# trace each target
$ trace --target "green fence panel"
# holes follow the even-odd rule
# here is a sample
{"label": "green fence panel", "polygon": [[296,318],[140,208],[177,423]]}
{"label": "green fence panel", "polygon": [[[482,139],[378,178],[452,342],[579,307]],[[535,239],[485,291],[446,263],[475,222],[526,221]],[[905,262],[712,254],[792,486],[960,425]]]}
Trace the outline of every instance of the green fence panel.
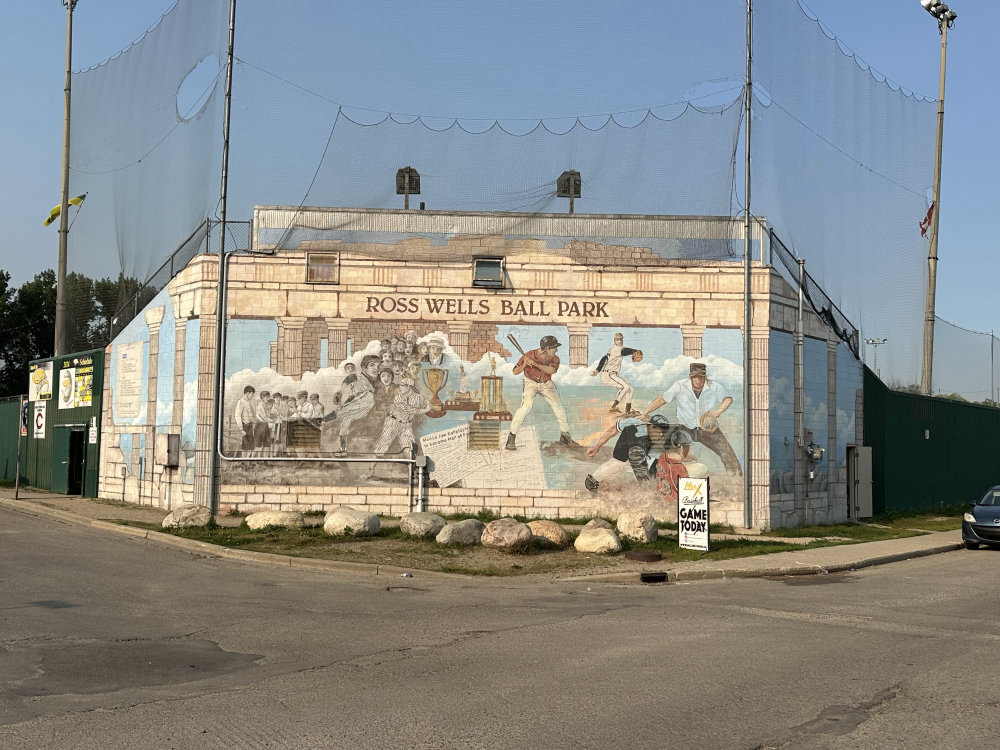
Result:
{"label": "green fence panel", "polygon": [[[20,434],[20,409],[21,397],[17,396],[0,400],[0,478],[14,483],[16,476],[16,468],[18,449],[18,441]],[[21,446],[23,462],[26,438],[20,438],[22,442]]]}
{"label": "green fence panel", "polygon": [[974,501],[990,486],[1000,482],[1000,409],[946,399],[890,390],[866,368],[864,386],[864,444],[872,448],[873,476],[873,503],[875,513],[916,509],[926,509]]}

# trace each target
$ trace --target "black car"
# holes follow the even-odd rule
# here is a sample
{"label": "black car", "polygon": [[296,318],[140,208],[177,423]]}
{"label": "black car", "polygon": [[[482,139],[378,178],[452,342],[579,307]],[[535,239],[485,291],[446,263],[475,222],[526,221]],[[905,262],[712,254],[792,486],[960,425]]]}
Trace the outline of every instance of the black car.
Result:
{"label": "black car", "polygon": [[982,498],[975,503],[970,511],[965,513],[963,517],[962,532],[963,541],[966,547],[971,550],[978,549],[981,544],[1000,547],[1000,484],[989,489]]}

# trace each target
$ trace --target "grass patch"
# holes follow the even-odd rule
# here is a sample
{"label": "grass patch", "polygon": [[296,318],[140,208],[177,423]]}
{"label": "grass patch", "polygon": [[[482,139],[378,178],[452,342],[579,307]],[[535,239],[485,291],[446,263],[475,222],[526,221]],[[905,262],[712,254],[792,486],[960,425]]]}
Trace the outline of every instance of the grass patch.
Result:
{"label": "grass patch", "polygon": [[534,549],[524,554],[513,555],[477,546],[466,547],[438,545],[434,540],[408,537],[396,526],[385,526],[375,537],[361,538],[328,536],[320,527],[287,528],[269,527],[254,532],[245,526],[162,529],[155,524],[128,521],[126,525],[140,527],[206,543],[238,549],[282,555],[392,566],[404,569],[434,571],[480,576],[503,576],[576,571],[582,568],[612,568],[622,560],[614,557],[595,560],[572,550],[554,550]]}
{"label": "grass patch", "polygon": [[[624,550],[655,550],[663,555],[661,563],[642,564],[627,560],[621,555],[612,556],[580,553],[573,549],[557,550],[537,546],[522,554],[509,554],[479,546],[441,546],[433,540],[405,536],[397,525],[383,525],[378,535],[369,538],[331,537],[317,525],[298,528],[270,527],[253,532],[244,523],[237,527],[211,526],[199,528],[165,529],[154,523],[124,522],[129,525],[231,548],[281,555],[391,566],[405,570],[438,572],[491,577],[549,574],[577,575],[612,572],[631,573],[686,561],[735,559],[781,552],[906,537],[921,534],[911,528],[928,526],[933,518],[960,525],[960,514],[952,518],[926,513],[921,515],[909,515],[878,524],[843,524],[774,530],[761,538],[722,539],[717,536],[712,538],[710,552],[681,549],[675,537],[663,536],[651,543],[639,543],[626,539],[622,540]],[[476,518],[487,523],[495,513],[488,510],[473,514],[454,514],[450,519]],[[816,537],[807,544],[781,541],[781,537],[791,538]],[[712,524],[714,534],[732,533],[732,527]],[[580,526],[586,519],[559,519],[564,523],[571,520]],[[661,524],[667,528],[676,528],[676,524]]]}
{"label": "grass patch", "polygon": [[856,542],[878,541],[919,535],[920,532],[905,528],[895,528],[864,524],[849,524],[815,525],[776,529],[765,533],[767,537],[794,538],[813,537],[819,539],[827,539],[831,538],[846,539]]}
{"label": "grass patch", "polygon": [[[495,577],[553,573],[568,575],[601,572],[637,572],[642,566],[619,555],[609,556],[580,553],[573,549],[555,550],[537,546],[522,554],[508,554],[479,546],[443,546],[430,539],[421,539],[405,536],[396,525],[383,527],[378,535],[369,538],[331,537],[319,527],[289,528],[270,527],[253,532],[245,526],[235,527],[161,529],[157,524],[130,522],[131,525],[225,547],[283,555],[392,566],[404,569],[434,571],[475,576]],[[664,556],[661,564],[705,559],[722,560],[800,549],[801,545],[771,540],[747,539],[712,541],[712,549],[707,553],[681,549],[675,539],[664,537],[646,545],[623,539],[623,549],[657,550]],[[816,542],[808,546],[830,546],[834,542]]]}
{"label": "grass patch", "polygon": [[891,511],[872,518],[870,522],[895,528],[906,529],[921,529],[929,531],[942,531],[957,530],[961,528],[962,516],[970,507],[972,503],[963,503],[931,509],[914,509],[902,511]]}
{"label": "grass patch", "polygon": [[777,541],[770,539],[747,538],[731,539],[710,539],[710,550],[706,553],[681,548],[675,538],[662,537],[650,543],[641,543],[622,538],[623,551],[631,550],[658,551],[663,555],[663,563],[669,563],[702,560],[719,560],[734,559],[814,547],[834,546],[835,542],[818,542],[806,545]]}
{"label": "grass patch", "polygon": [[921,531],[947,531],[961,529],[962,514],[969,508],[968,503],[951,506],[944,506],[938,509],[913,509],[902,511],[893,511],[873,517],[864,523],[851,523],[827,525],[814,525],[768,531],[765,536],[792,538],[810,537],[823,538],[835,537],[846,538],[856,542],[869,541],[877,541],[919,535]]}

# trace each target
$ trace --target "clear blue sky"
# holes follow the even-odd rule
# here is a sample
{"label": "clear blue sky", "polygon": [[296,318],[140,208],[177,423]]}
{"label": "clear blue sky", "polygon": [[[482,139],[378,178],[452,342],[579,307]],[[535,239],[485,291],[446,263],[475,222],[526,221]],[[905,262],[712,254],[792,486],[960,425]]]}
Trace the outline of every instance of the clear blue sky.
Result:
{"label": "clear blue sky", "polygon": [[[1000,25],[1000,4],[987,0],[958,0],[952,6],[960,15],[949,39],[937,311],[940,316],[960,326],[980,331],[1000,330],[993,290],[1000,273],[1000,257],[994,218],[999,198],[1000,155],[993,132],[999,119],[996,76],[1000,71],[1000,48],[995,37]],[[39,270],[55,267],[58,241],[56,226],[42,227],[42,221],[59,198],[66,12],[59,0],[7,0],[0,5],[0,44],[4,74],[0,79],[0,99],[6,104],[0,121],[0,161],[5,179],[0,184],[4,241],[2,268],[10,273],[15,286],[31,278]],[[845,46],[891,81],[928,98],[937,97],[940,38],[934,21],[915,0],[882,0],[862,4],[831,0],[807,0],[806,5]],[[79,0],[74,17],[74,69],[89,67],[117,53],[139,37],[173,4],[173,0]],[[545,101],[524,103],[520,110],[546,116]],[[487,100],[473,104],[475,117],[489,112]],[[395,111],[413,111],[410,105],[394,107]],[[660,102],[638,102],[653,107]]]}

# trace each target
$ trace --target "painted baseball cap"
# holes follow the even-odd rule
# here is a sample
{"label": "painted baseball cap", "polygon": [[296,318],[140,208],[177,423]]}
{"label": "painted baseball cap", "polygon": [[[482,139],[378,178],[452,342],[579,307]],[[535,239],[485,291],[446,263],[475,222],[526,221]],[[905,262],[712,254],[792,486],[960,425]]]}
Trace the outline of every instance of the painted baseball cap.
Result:
{"label": "painted baseball cap", "polygon": [[703,363],[691,363],[689,370],[689,376],[702,375],[707,375],[707,366]]}

